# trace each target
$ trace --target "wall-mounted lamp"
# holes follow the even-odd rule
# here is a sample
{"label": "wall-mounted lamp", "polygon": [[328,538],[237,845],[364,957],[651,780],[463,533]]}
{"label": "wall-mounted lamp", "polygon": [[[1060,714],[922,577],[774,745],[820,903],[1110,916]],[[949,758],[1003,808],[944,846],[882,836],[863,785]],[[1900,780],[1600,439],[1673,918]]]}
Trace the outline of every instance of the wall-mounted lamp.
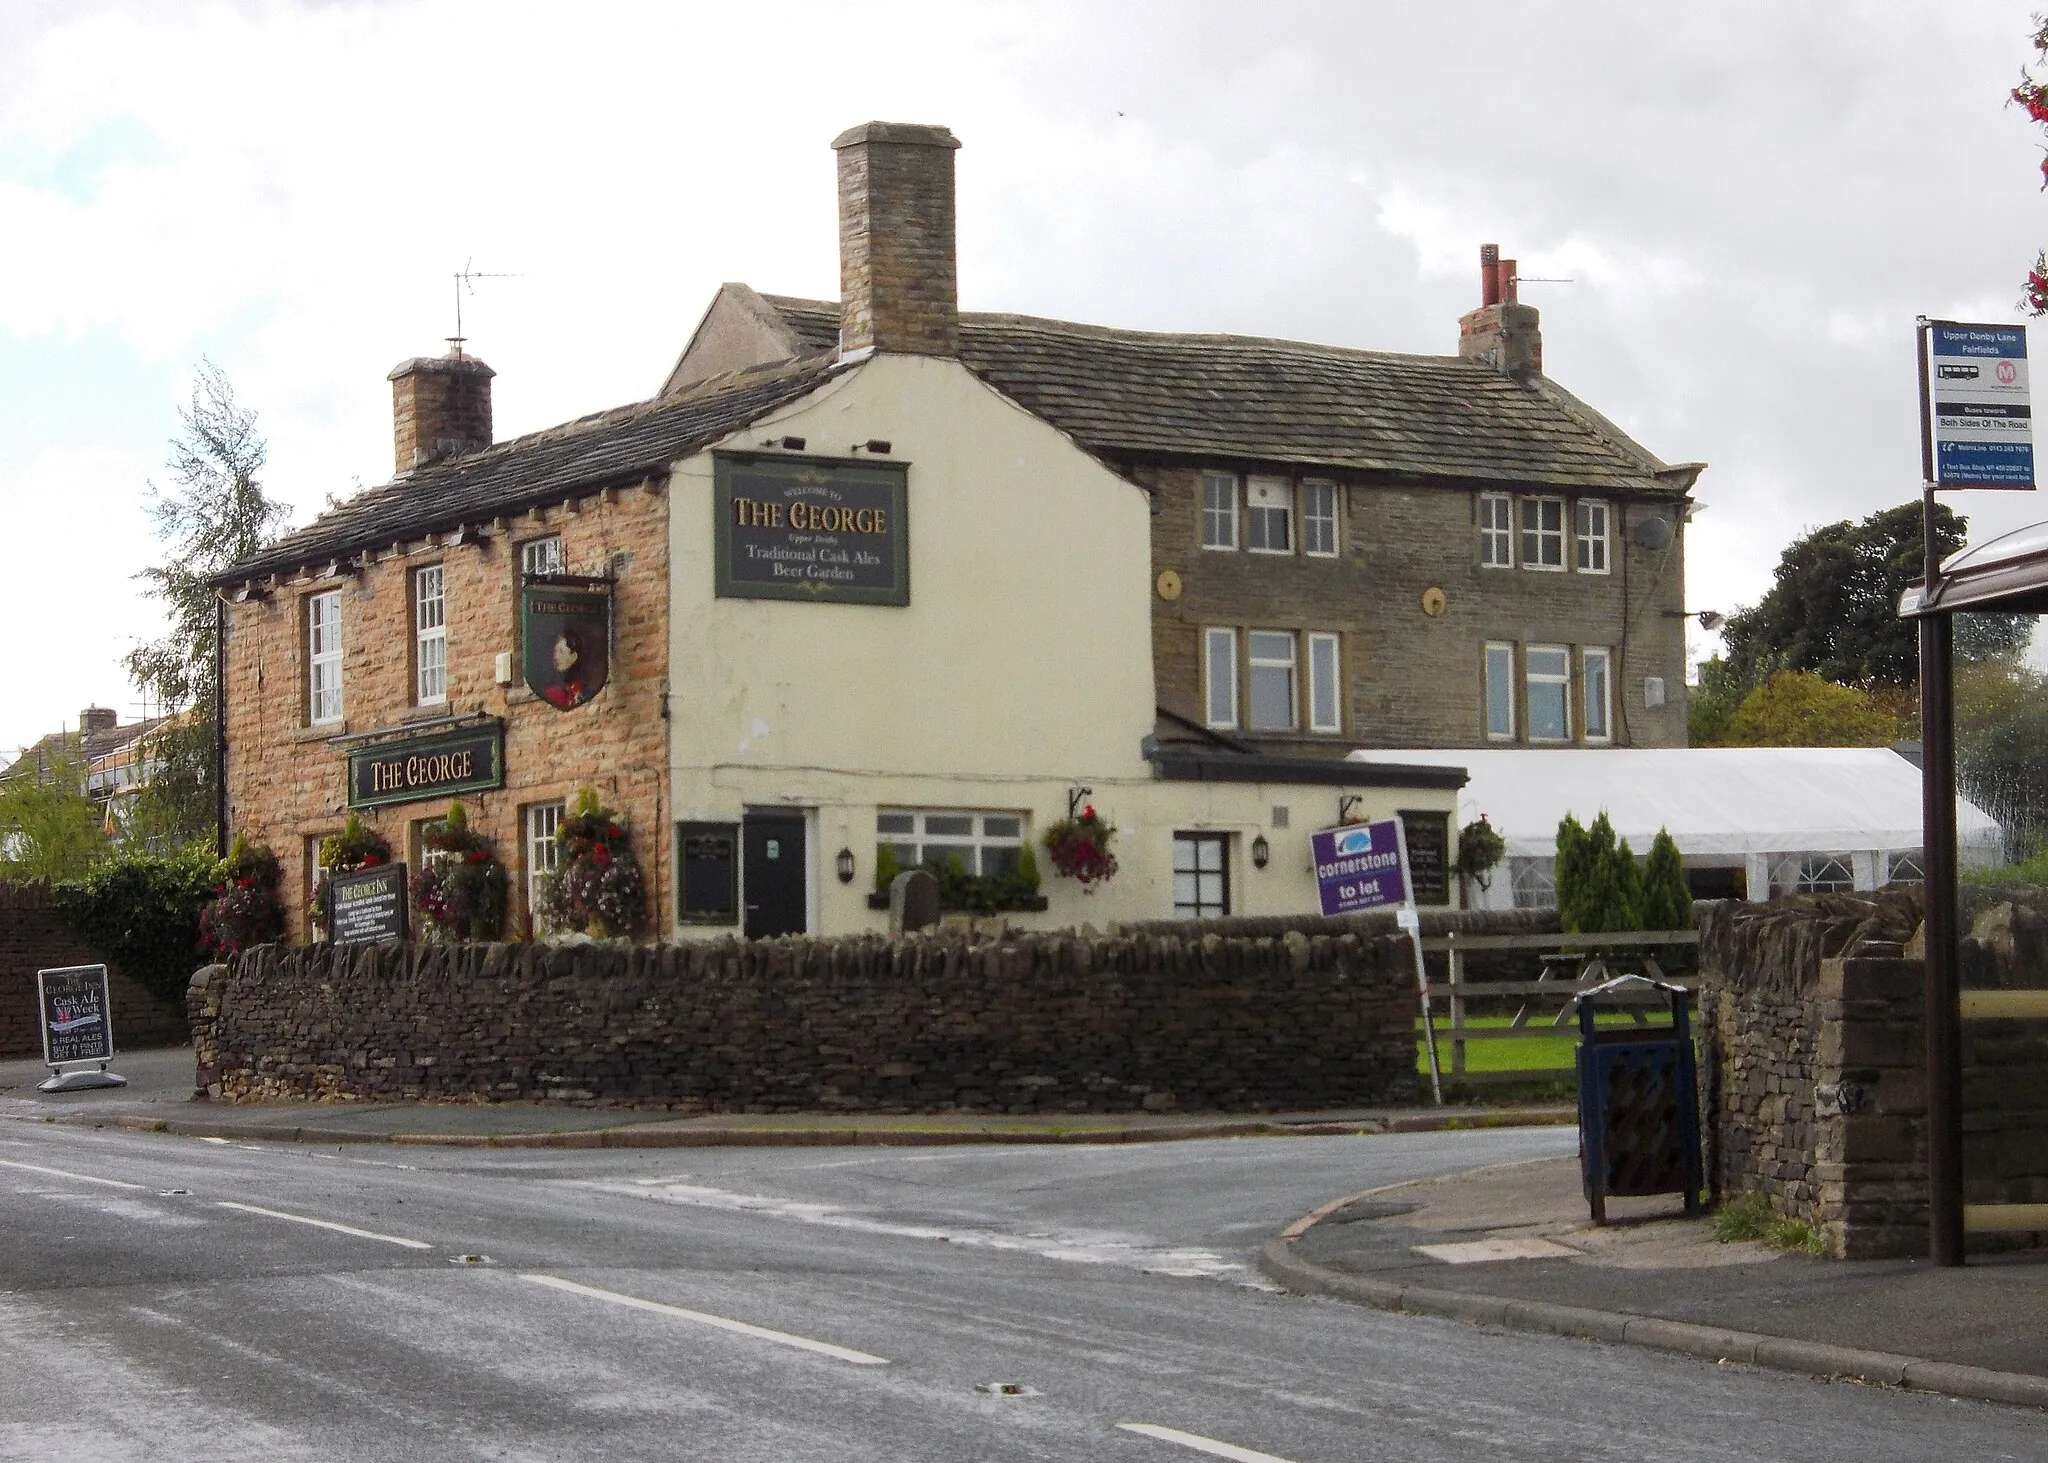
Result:
{"label": "wall-mounted lamp", "polygon": [[1254,867],[1263,870],[1268,864],[1270,857],[1270,844],[1262,833],[1255,836],[1250,847],[1251,857]]}
{"label": "wall-mounted lamp", "polygon": [[1714,610],[1691,611],[1663,611],[1664,617],[1687,619],[1697,619],[1702,629],[1710,632],[1719,629],[1725,622],[1724,613]]}
{"label": "wall-mounted lamp", "polygon": [[855,877],[856,867],[855,855],[849,847],[843,847],[836,856],[835,865],[838,879],[843,884],[850,884]]}

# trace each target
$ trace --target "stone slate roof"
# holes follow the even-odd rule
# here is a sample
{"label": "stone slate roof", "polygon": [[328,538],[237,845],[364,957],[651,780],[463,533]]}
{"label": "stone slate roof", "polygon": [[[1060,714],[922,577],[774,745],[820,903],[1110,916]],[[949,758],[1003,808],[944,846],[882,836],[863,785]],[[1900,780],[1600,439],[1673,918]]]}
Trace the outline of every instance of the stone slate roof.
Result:
{"label": "stone slate roof", "polygon": [[835,369],[829,358],[817,355],[702,381],[676,394],[604,412],[417,469],[380,486],[370,488],[220,575],[214,582],[223,586],[270,573],[285,573],[382,544],[482,522],[567,496],[665,471],[670,464],[817,387]]}
{"label": "stone slate roof", "polygon": [[[1697,467],[1670,468],[1591,408],[1541,375],[1516,380],[1483,363],[1455,358],[1366,351],[1276,339],[1131,331],[1012,314],[962,313],[962,360],[991,385],[1100,455],[1198,457],[1225,463],[1265,463],[1666,494],[1688,488]],[[826,354],[836,349],[840,307],[829,302],[763,294],[807,348]]]}
{"label": "stone slate roof", "polygon": [[75,763],[78,774],[83,776],[91,762],[128,747],[145,734],[163,725],[169,717],[142,718],[104,731],[83,734],[78,730],[50,733],[20,751],[15,760],[0,769],[0,782],[31,773],[40,781],[49,781],[55,766],[68,762]]}

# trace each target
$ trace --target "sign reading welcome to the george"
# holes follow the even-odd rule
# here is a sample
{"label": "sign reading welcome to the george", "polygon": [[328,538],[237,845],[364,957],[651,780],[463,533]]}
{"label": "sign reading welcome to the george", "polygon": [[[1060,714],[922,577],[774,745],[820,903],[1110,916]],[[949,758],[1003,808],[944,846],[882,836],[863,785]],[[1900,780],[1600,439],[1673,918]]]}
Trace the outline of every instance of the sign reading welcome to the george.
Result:
{"label": "sign reading welcome to the george", "polygon": [[502,723],[494,721],[456,730],[408,737],[349,751],[349,807],[363,808],[499,788],[504,782]]}
{"label": "sign reading welcome to the george", "polygon": [[907,606],[909,597],[906,468],[900,464],[777,456],[721,455],[715,459],[716,591],[720,597],[774,598]]}
{"label": "sign reading welcome to the george", "polygon": [[336,945],[407,939],[407,868],[402,861],[328,875],[331,903],[330,937]]}

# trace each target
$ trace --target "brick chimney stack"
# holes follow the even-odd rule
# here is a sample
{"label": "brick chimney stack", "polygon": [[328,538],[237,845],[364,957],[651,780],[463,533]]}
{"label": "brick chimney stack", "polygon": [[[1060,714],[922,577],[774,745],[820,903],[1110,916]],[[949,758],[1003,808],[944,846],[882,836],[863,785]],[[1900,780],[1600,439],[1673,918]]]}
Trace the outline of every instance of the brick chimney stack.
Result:
{"label": "brick chimney stack", "polygon": [[118,724],[118,712],[113,709],[89,706],[79,712],[79,731],[86,736],[92,736],[115,730]]}
{"label": "brick chimney stack", "polygon": [[1518,302],[1517,261],[1500,259],[1498,245],[1488,243],[1481,248],[1482,307],[1460,317],[1459,357],[1482,361],[1513,377],[1542,372],[1542,348],[1538,310]]}
{"label": "brick chimney stack", "polygon": [[444,458],[489,447],[493,440],[490,381],[496,373],[480,360],[453,353],[439,358],[418,357],[404,362],[392,370],[396,472],[401,475]]}
{"label": "brick chimney stack", "polygon": [[841,354],[869,351],[957,357],[959,344],[956,267],[954,151],[961,145],[944,126],[869,122],[843,132],[832,144],[837,153],[842,285]]}

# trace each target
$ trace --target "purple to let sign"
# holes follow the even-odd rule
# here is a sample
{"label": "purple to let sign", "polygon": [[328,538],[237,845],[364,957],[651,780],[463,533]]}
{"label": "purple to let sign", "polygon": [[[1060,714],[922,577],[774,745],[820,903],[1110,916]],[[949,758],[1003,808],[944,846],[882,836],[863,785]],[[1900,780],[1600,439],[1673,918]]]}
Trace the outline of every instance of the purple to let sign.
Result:
{"label": "purple to let sign", "polygon": [[1391,820],[1364,825],[1352,825],[1314,833],[1310,840],[1322,914],[1326,917],[1405,903],[1406,885],[1400,853],[1399,824]]}

